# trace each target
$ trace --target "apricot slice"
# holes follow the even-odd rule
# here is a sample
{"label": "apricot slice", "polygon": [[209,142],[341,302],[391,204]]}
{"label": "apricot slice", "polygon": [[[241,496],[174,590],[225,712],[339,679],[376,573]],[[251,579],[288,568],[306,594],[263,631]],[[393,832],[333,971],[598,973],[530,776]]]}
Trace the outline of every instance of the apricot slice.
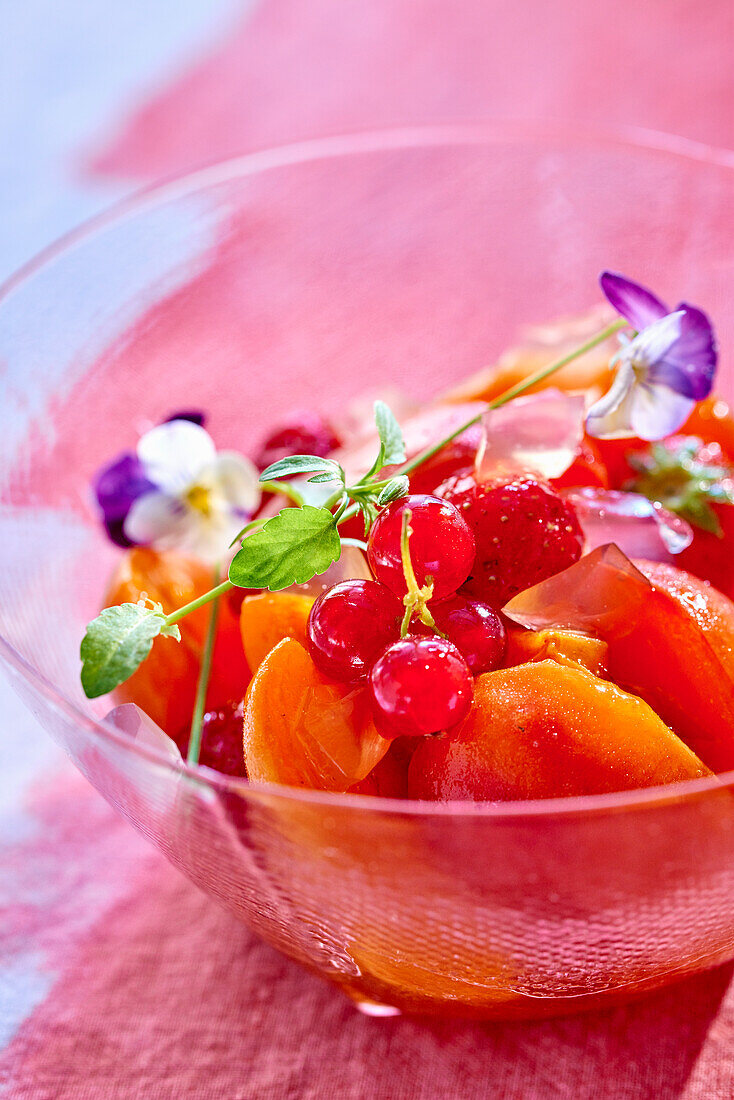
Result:
{"label": "apricot slice", "polygon": [[536,631],[511,628],[508,632],[508,646],[504,664],[508,667],[525,663],[552,659],[558,663],[572,667],[583,667],[595,675],[603,677],[607,674],[606,663],[608,646],[603,640],[578,632],[550,628]]}
{"label": "apricot slice", "polygon": [[713,771],[734,769],[734,604],[712,586],[668,564],[644,562],[631,563],[616,546],[605,546],[593,552],[568,569],[519,595],[504,610],[511,619],[534,629],[555,626],[592,633],[608,643],[608,673],[615,682],[647,701],[663,719]]}
{"label": "apricot slice", "polygon": [[642,700],[582,669],[563,666],[551,660],[487,673],[477,678],[473,709],[452,738],[425,739],[414,752],[409,771],[409,796],[437,800],[460,799],[482,801],[533,799],[611,792],[659,785],[709,775],[709,770]]}
{"label": "apricot slice", "polygon": [[288,592],[264,592],[259,594],[247,597],[243,600],[240,613],[240,627],[243,649],[250,670],[254,673],[271,650],[287,636],[306,646],[306,625],[314,597]]}
{"label": "apricot slice", "polygon": [[[118,687],[113,694],[114,701],[135,703],[166,732],[174,736],[189,724],[193,708],[200,662],[209,620],[210,607],[203,607],[180,621],[181,643],[169,638],[157,638],[149,657],[130,679]],[[146,548],[133,548],[125,553],[112,579],[104,601],[105,606],[138,601],[144,594],[160,605],[168,613],[198,597],[213,586],[212,571],[201,562],[172,551],[159,552]],[[218,626],[209,688],[207,694],[207,709],[217,709],[242,696],[249,680],[249,673],[242,649],[238,622],[225,600],[219,605]]]}
{"label": "apricot slice", "polygon": [[391,742],[378,735],[365,690],[331,682],[319,672],[305,648],[296,640],[286,638],[277,644],[261,664],[251,683],[245,702],[244,729],[244,746],[247,775],[254,782],[271,782],[330,791],[344,791],[367,776],[387,752]]}
{"label": "apricot slice", "polygon": [[[539,326],[530,330],[524,343],[505,352],[497,363],[471,376],[443,396],[442,400],[449,402],[487,401],[498,396],[543,367],[547,366],[577,348],[609,323],[613,315],[605,308],[597,308],[583,315],[565,319],[551,325]],[[551,387],[567,391],[586,391],[593,388],[600,395],[608,388],[613,372],[610,361],[617,347],[614,337],[576,359],[529,392]]]}

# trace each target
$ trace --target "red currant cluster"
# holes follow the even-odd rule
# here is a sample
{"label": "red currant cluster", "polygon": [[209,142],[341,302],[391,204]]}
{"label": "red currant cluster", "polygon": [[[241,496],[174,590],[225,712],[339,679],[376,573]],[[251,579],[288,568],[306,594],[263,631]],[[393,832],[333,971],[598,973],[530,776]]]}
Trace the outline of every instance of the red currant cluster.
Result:
{"label": "red currant cluster", "polygon": [[[471,571],[477,549],[471,528],[453,503],[426,495],[411,495],[384,508],[371,528],[368,545],[368,560],[376,580],[345,580],[323,593],[312,607],[307,630],[308,645],[314,661],[323,673],[342,682],[368,681],[380,733],[387,737],[426,735],[451,728],[467,715],[473,696],[473,675],[500,665],[506,648],[505,630],[499,614],[485,602],[457,593]],[[410,621],[408,634],[400,637],[408,591],[401,542],[406,510],[410,515],[410,559],[418,586],[432,585],[429,613],[440,635],[419,621]]]}

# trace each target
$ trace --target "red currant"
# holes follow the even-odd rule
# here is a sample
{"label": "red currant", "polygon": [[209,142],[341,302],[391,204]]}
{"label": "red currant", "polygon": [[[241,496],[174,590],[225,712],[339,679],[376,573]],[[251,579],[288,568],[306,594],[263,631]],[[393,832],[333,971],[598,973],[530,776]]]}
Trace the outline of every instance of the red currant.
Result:
{"label": "red currant", "polygon": [[333,679],[344,681],[355,681],[365,678],[372,664],[387,645],[398,637],[404,609],[395,595],[385,586],[369,580],[348,580],[336,584],[321,595],[312,606],[307,625],[307,637],[308,647],[314,662],[321,671]]}
{"label": "red currant", "polygon": [[[207,712],[203,720],[199,763],[227,775],[245,777],[243,737],[244,702],[240,700],[228,704],[219,710]],[[189,732],[188,727],[175,738],[184,759],[188,751]]]}
{"label": "red currant", "polygon": [[296,454],[305,454],[325,457],[340,446],[340,441],[330,424],[319,415],[307,412],[296,415],[292,422],[276,430],[265,439],[255,459],[256,465],[261,469],[283,458]]}
{"label": "red currant", "polygon": [[487,604],[458,595],[444,601],[432,608],[432,615],[437,626],[458,649],[475,675],[499,667],[505,655],[507,644],[506,630],[499,614]]}
{"label": "red currant", "polygon": [[419,637],[409,635],[389,646],[374,665],[370,674],[370,685],[376,719],[381,734],[386,737],[421,736],[446,730],[460,722],[470,710],[473,694],[473,680],[467,663],[457,648],[450,642],[437,636]]}
{"label": "red currant", "polygon": [[402,598],[407,590],[401,554],[401,538],[404,513],[408,508],[411,512],[409,550],[418,585],[423,586],[431,579],[434,586],[432,599],[439,600],[456,592],[469,575],[475,556],[475,540],[469,525],[452,503],[428,495],[412,494],[385,507],[379,514],[371,529],[368,542],[368,558],[370,566],[377,579]]}

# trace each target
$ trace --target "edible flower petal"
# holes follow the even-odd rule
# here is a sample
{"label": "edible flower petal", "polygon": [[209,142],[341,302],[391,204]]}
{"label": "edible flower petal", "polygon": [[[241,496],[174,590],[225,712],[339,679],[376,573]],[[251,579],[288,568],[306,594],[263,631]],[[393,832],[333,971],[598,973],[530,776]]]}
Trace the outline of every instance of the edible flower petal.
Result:
{"label": "edible flower petal", "polygon": [[640,331],[663,317],[669,312],[666,306],[648,289],[628,279],[621,274],[605,271],[600,277],[600,285],[605,296],[614,309],[629,322],[635,330]]}
{"label": "edible flower petal", "polygon": [[212,562],[221,559],[231,541],[257,508],[260,498],[257,469],[251,461],[234,452],[217,453],[213,440],[199,422],[186,417],[166,421],[144,434],[139,441],[136,454],[126,453],[103,470],[96,479],[95,488],[108,534],[119,546],[148,545],[161,549],[176,549]]}
{"label": "edible flower petal", "polygon": [[195,481],[198,474],[216,460],[216,450],[213,440],[205,429],[189,421],[180,420],[163,423],[144,434],[138,442],[137,454],[151,481],[161,490],[175,495],[183,491]]}
{"label": "edible flower petal", "polygon": [[139,496],[156,488],[147,476],[143,465],[135,454],[125,453],[97,474],[93,486],[98,503],[102,510],[104,525],[108,535],[115,544],[124,548],[134,545],[123,530],[124,522],[133,503]]}
{"label": "edible flower petal", "polygon": [[638,331],[622,348],[618,355],[619,367],[610,391],[592,406],[587,417],[587,432],[598,438],[622,438],[636,436],[648,441],[658,440],[678,430],[686,420],[694,404],[710,393],[717,364],[717,349],[711,321],[702,310],[683,302],[671,312],[652,292],[620,275],[604,272],[600,280],[602,289],[610,302]]}

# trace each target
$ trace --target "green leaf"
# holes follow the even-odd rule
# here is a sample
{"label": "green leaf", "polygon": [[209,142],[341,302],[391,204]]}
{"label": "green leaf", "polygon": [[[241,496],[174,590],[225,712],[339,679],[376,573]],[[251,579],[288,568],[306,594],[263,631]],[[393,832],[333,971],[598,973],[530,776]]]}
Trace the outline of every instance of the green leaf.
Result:
{"label": "green leaf", "polygon": [[392,479],[384,486],[377,499],[377,506],[381,507],[391,502],[407,495],[409,491],[409,479],[405,474]]}
{"label": "green leaf", "polygon": [[371,527],[377,517],[377,510],[375,505],[370,498],[359,501],[360,510],[364,523],[364,533],[366,539]]}
{"label": "green leaf", "polygon": [[[307,480],[313,484],[318,484],[332,482],[339,479],[332,472],[325,472],[314,475]],[[343,477],[341,479],[343,482]]]}
{"label": "green leaf", "polygon": [[277,461],[266,468],[260,476],[260,482],[275,481],[304,473],[331,474],[329,480],[339,480],[344,481],[344,472],[340,464],[330,459],[317,456],[305,455],[292,455]]}
{"label": "green leaf", "polygon": [[382,465],[392,465],[401,463],[406,460],[406,449],[401,429],[394,415],[388,406],[384,402],[377,400],[374,406],[375,419],[383,451]]}
{"label": "green leaf", "polygon": [[334,517],[329,510],[306,505],[302,508],[287,508],[271,519],[258,531],[247,537],[230,565],[229,578],[236,586],[248,588],[266,588],[277,591],[295,584],[304,583],[314,576],[322,573],[341,556],[341,543]]}
{"label": "green leaf", "polygon": [[82,661],[81,682],[87,698],[94,698],[104,695],[129,678],[149,655],[154,639],[159,635],[168,636],[180,641],[180,632],[176,625],[168,626],[162,608],[159,604],[147,606],[143,603],[127,603],[105,609],[88,626],[80,647],[80,656]]}
{"label": "green leaf", "polygon": [[683,511],[684,517],[693,525],[719,538],[723,538],[724,533],[718,516],[713,508],[707,501],[701,500],[692,503],[688,508]]}

